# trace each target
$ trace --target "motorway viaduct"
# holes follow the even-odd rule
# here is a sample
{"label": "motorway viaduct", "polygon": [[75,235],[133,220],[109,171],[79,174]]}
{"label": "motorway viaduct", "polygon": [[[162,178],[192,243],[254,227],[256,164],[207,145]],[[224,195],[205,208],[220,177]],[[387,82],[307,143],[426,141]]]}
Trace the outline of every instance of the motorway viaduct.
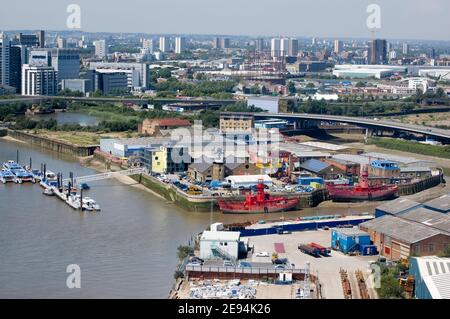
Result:
{"label": "motorway viaduct", "polygon": [[289,113],[247,113],[227,112],[223,112],[220,114],[253,116],[255,120],[270,119],[282,119],[296,122],[301,121],[313,121],[315,122],[322,121],[351,124],[360,127],[375,131],[392,131],[397,132],[401,131],[410,133],[419,134],[436,139],[446,144],[450,144],[450,130],[411,124],[401,123],[401,122],[367,118],[339,116],[315,114]]}

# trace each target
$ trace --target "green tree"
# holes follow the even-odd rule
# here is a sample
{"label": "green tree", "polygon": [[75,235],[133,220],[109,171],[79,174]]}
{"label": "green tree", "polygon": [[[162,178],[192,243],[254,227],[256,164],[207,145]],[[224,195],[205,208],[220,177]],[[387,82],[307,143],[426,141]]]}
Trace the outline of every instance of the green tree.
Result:
{"label": "green tree", "polygon": [[288,88],[289,93],[293,95],[297,93],[296,86],[295,88],[295,83],[291,81],[288,84],[287,88]]}
{"label": "green tree", "polygon": [[193,248],[188,246],[179,246],[177,249],[177,255],[180,261],[182,261],[188,256],[193,254],[194,252]]}

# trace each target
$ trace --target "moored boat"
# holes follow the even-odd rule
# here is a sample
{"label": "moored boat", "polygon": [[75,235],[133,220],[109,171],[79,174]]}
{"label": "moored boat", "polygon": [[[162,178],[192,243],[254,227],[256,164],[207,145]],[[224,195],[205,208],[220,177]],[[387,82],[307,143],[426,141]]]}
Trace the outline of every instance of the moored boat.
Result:
{"label": "moored boat", "polygon": [[328,192],[330,197],[332,201],[337,202],[347,202],[370,201],[379,201],[392,199],[398,196],[398,185],[369,185],[367,172],[363,172],[359,184],[353,186],[331,185],[327,185]]}
{"label": "moored boat", "polygon": [[0,181],[4,184],[8,183],[9,182],[14,182],[15,176],[9,171],[5,169],[2,169],[0,172]]}
{"label": "moored boat", "polygon": [[299,198],[287,198],[282,196],[274,197],[265,192],[265,185],[261,182],[257,185],[256,195],[247,193],[245,201],[235,201],[219,200],[218,203],[219,208],[223,213],[236,214],[247,214],[270,213],[280,212],[292,210],[296,208],[299,202]]}
{"label": "moored boat", "polygon": [[8,171],[14,175],[14,182],[20,184],[24,183],[25,182],[32,182],[34,183],[35,181],[32,175],[28,172],[20,165],[14,161],[10,161],[3,163],[3,168]]}

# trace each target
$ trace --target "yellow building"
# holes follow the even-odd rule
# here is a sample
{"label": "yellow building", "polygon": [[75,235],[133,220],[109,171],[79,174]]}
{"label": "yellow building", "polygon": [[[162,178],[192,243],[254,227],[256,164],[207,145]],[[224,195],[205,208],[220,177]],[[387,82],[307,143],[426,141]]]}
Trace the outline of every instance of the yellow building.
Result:
{"label": "yellow building", "polygon": [[163,147],[162,146],[160,150],[153,151],[152,156],[152,172],[154,173],[158,173],[163,174],[166,172],[167,168],[167,149]]}

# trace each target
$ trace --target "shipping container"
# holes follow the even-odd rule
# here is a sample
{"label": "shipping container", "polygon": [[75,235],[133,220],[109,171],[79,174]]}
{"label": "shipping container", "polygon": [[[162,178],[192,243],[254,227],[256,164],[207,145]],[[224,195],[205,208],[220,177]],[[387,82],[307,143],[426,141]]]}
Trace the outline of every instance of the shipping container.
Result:
{"label": "shipping container", "polygon": [[298,179],[297,177],[297,182],[299,185],[306,186],[310,186],[311,183],[318,183],[322,185],[324,184],[324,182],[323,178],[319,177],[299,177]]}

